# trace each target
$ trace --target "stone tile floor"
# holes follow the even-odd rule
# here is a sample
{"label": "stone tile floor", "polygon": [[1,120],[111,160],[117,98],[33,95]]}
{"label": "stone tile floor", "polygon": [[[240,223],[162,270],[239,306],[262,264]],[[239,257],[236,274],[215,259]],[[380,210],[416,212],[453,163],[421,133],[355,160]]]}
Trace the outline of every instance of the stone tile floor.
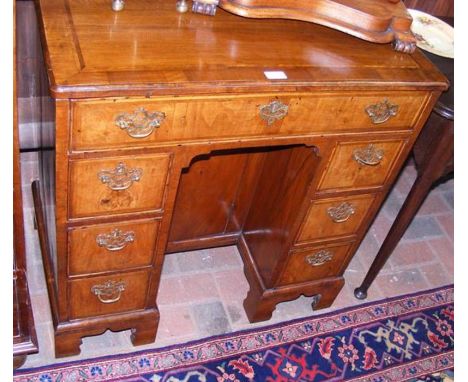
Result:
{"label": "stone tile floor", "polygon": [[[53,329],[39,249],[37,234],[33,227],[33,213],[30,187],[31,181],[37,177],[37,153],[26,153],[21,155],[29,281],[33,309],[40,350],[38,354],[29,356],[23,368],[160,347],[223,333],[270,324],[338,309],[360,303],[353,295],[353,290],[362,280],[415,178],[416,172],[411,162],[405,168],[361,245],[356,256],[345,273],[346,284],[331,308],[313,312],[310,307],[311,299],[304,297],[278,305],[271,320],[250,325],[243,310],[242,302],[248,292],[248,284],[243,274],[241,258],[235,247],[227,247],[166,255],[158,301],[161,317],[156,343],[138,347],[131,346],[129,331],[117,332],[106,331],[103,335],[84,338],[80,355],[61,359],[54,359],[53,342]],[[452,283],[454,270],[453,259],[453,206],[454,202],[453,179],[433,189],[389,261],[369,291],[368,301],[414,292]]]}

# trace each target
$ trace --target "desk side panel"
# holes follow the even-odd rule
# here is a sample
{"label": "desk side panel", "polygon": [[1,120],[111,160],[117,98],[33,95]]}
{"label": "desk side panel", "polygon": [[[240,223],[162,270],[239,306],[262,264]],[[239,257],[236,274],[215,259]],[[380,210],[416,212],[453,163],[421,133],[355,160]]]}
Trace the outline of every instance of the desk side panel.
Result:
{"label": "desk side panel", "polygon": [[292,240],[296,235],[296,231],[292,232],[297,225],[298,217],[302,210],[303,204],[316,170],[319,160],[312,147],[298,146],[273,151],[266,154],[262,171],[259,178],[250,210],[244,227],[243,234],[258,269],[265,284],[270,287],[282,263],[286,257]]}

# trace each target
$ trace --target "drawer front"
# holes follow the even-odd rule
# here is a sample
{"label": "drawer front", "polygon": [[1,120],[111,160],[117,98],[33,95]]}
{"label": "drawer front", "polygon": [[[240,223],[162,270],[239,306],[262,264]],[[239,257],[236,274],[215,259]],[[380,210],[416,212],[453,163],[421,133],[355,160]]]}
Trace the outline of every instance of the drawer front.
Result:
{"label": "drawer front", "polygon": [[351,254],[350,252],[352,245],[351,243],[343,244],[312,247],[306,250],[291,251],[289,257],[288,262],[279,281],[279,285],[285,285],[304,282],[317,280],[328,277],[337,276],[341,274],[344,265]]}
{"label": "drawer front", "polygon": [[121,312],[143,309],[145,306],[149,277],[148,271],[139,271],[129,273],[98,277],[93,277],[69,281],[69,313],[71,319],[97,316]]}
{"label": "drawer front", "polygon": [[80,160],[72,161],[70,167],[70,183],[69,216],[72,218],[132,212],[147,210],[162,210],[167,179],[170,163],[170,154],[154,154],[148,155],[100,159]]}
{"label": "drawer front", "polygon": [[[258,108],[262,105],[270,103],[270,98],[266,97],[247,98],[243,97],[228,97],[209,99],[181,99],[175,98],[166,100],[156,101],[79,102],[74,105],[72,141],[72,149],[79,150],[83,149],[149,146],[158,145],[162,143],[243,136],[251,136],[276,133],[273,129],[268,129],[267,125],[259,116]],[[150,116],[163,116],[151,132],[145,127],[156,119]],[[138,131],[146,131],[149,135],[138,137]]]}
{"label": "drawer front", "polygon": [[375,199],[375,195],[368,194],[357,196],[327,199],[314,201],[312,202],[297,238],[296,243],[303,243],[319,239],[323,239],[354,234],[360,228],[372,205]]}
{"label": "drawer front", "polygon": [[105,224],[85,227],[74,228],[69,231],[69,275],[76,275],[127,269],[151,265],[159,227],[159,221],[151,221],[139,222]]}
{"label": "drawer front", "polygon": [[358,94],[343,95],[343,93],[335,94],[295,97],[290,100],[288,116],[284,120],[282,127],[283,133],[306,133],[310,131],[323,132],[356,131],[361,130],[410,129],[414,124],[416,119],[426,102],[427,94],[422,92],[373,92],[369,94],[362,92]]}
{"label": "drawer front", "polygon": [[328,190],[361,189],[382,186],[391,172],[395,161],[399,158],[401,151],[407,140],[371,140],[373,141],[349,142],[342,142],[338,144],[333,153],[318,187],[319,191]]}
{"label": "drawer front", "polygon": [[427,95],[423,92],[373,92],[365,95],[343,94],[305,94],[300,96],[288,94],[253,96],[234,96],[203,98],[162,98],[154,100],[78,101],[73,104],[72,150],[125,147],[151,146],[171,142],[244,137],[320,133],[326,132],[378,130],[389,129],[410,129],[425,102]]}

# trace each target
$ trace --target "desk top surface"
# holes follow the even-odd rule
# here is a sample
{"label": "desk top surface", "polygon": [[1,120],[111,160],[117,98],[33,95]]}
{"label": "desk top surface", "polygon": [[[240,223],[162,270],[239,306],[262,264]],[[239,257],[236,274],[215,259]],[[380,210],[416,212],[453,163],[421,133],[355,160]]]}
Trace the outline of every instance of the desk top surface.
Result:
{"label": "desk top surface", "polygon": [[[411,55],[394,51],[389,44],[370,43],[331,29],[300,21],[272,19],[248,19],[230,14],[220,9],[215,17],[190,13],[180,14],[175,11],[175,0],[128,0],[122,13],[111,11],[111,0],[39,0],[48,69],[52,95],[57,98],[73,98],[134,95],[147,96],[174,94],[207,94],[233,92],[292,91],[316,89],[353,89],[378,87],[399,88],[427,88],[443,90],[447,81],[419,50]],[[288,79],[268,81],[263,72],[267,70],[284,71]]]}

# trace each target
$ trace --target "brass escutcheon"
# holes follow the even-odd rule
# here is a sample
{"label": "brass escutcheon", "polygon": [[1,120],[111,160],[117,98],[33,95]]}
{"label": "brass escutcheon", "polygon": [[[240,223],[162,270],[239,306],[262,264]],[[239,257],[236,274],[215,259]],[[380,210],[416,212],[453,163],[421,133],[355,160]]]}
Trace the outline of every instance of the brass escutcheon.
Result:
{"label": "brass escutcheon", "polygon": [[102,183],[107,185],[110,189],[116,191],[120,191],[128,189],[134,182],[140,180],[143,172],[143,170],[139,168],[128,169],[123,162],[119,162],[115,169],[111,170],[102,170],[97,174],[99,179]]}
{"label": "brass escutcheon", "polygon": [[122,292],[124,291],[126,286],[124,282],[120,282],[109,280],[102,284],[95,285],[91,287],[91,292],[96,295],[100,302],[107,304],[116,302],[120,300]]}
{"label": "brass escutcheon", "polygon": [[324,249],[319,251],[314,254],[306,256],[305,260],[306,260],[307,264],[311,265],[312,266],[320,266],[332,260],[334,255],[333,252],[332,252],[328,250]]}
{"label": "brass escutcheon", "polygon": [[150,135],[155,129],[159,127],[165,119],[165,113],[157,111],[150,113],[142,107],[136,109],[133,113],[122,113],[115,118],[115,125],[120,128],[126,131],[128,135],[134,138],[144,138]]}
{"label": "brass escutcheon", "polygon": [[398,105],[392,104],[387,100],[389,99],[385,99],[382,102],[368,106],[364,109],[374,124],[380,124],[385,122],[397,114],[399,107]]}
{"label": "brass escutcheon", "polygon": [[108,251],[117,251],[122,249],[126,247],[128,243],[132,243],[135,239],[135,235],[133,231],[123,232],[119,229],[113,229],[110,233],[106,234],[101,234],[97,235],[96,240],[97,244],[101,247],[105,247]]}

